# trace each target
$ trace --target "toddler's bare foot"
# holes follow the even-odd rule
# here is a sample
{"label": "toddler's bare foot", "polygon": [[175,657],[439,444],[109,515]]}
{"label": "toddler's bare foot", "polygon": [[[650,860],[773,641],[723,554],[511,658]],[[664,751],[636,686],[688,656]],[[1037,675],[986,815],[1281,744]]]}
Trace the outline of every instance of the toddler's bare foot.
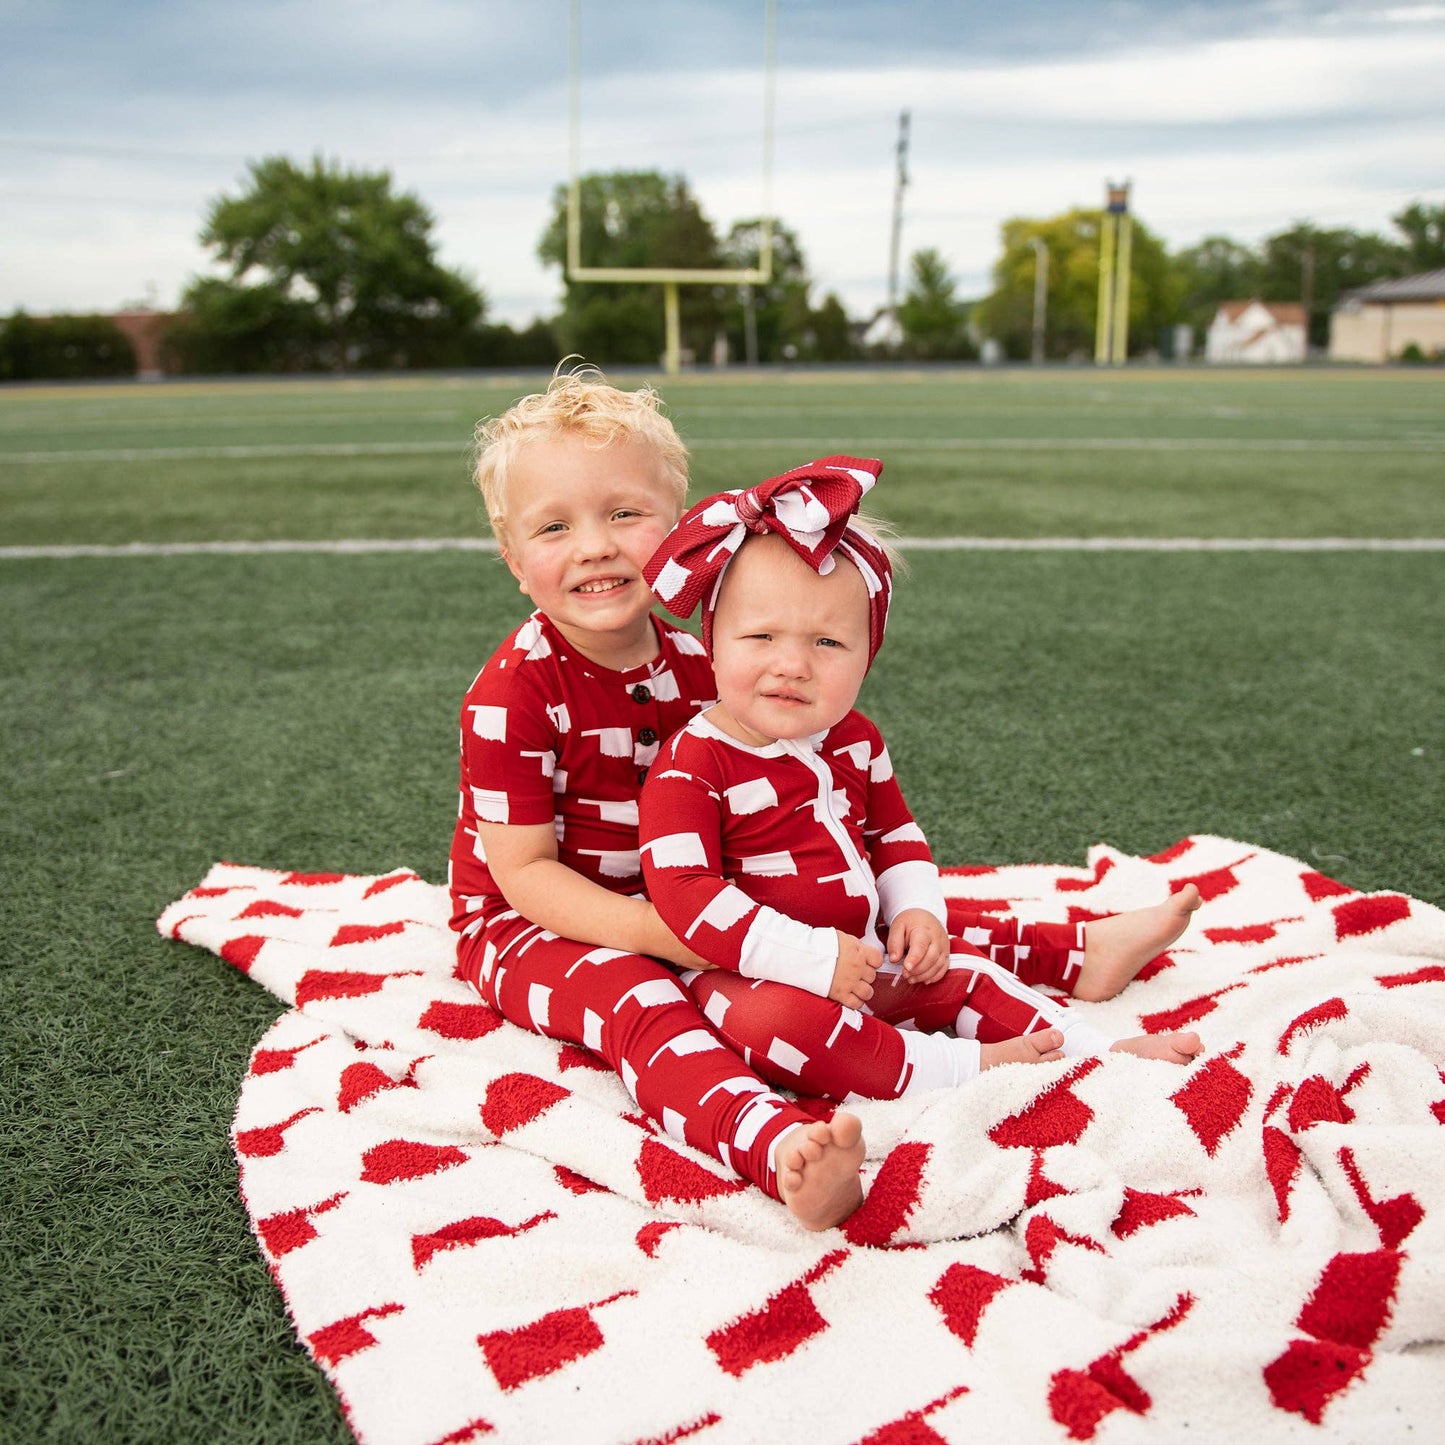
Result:
{"label": "toddler's bare foot", "polygon": [[1055,1027],[999,1042],[980,1044],[980,1068],[985,1069],[1002,1064],[1015,1062],[1028,1063],[1052,1061],[1063,1057],[1061,1050],[1064,1040],[1062,1032]]}
{"label": "toddler's bare foot", "polygon": [[1201,904],[1198,888],[1191,882],[1160,904],[1092,921],[1086,925],[1084,959],[1074,997],[1088,1002],[1114,997],[1153,959],[1184,933],[1191,915]]}
{"label": "toddler's bare foot", "polygon": [[819,1231],[834,1227],[850,1216],[863,1201],[863,1192],[859,1172],[865,1153],[861,1122],[854,1114],[836,1113],[831,1119],[797,1127],[780,1140],[776,1157],[776,1177],[782,1202],[806,1229]]}
{"label": "toddler's bare foot", "polygon": [[1138,1057],[1159,1059],[1182,1065],[1190,1063],[1202,1052],[1204,1047],[1197,1033],[1190,1031],[1153,1035],[1144,1035],[1122,1040],[1113,1045],[1111,1051],[1125,1052]]}

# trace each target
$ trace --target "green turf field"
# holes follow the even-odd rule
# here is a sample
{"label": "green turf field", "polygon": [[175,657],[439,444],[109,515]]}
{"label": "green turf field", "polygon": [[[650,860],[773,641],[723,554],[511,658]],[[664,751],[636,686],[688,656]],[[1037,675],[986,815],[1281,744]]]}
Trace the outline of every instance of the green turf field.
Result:
{"label": "green turf field", "polygon": [[[157,938],[153,918],[219,858],[272,866],[376,872],[406,864],[439,881],[454,812],[456,704],[478,666],[526,604],[487,553],[0,557],[0,784],[3,788],[3,1134],[0,1441],[322,1441],[348,1438],[330,1392],[298,1348],[245,1222],[226,1131],[249,1050],[279,1009],[270,996],[213,957]],[[885,728],[904,787],[942,862],[1079,861],[1094,840],[1151,853],[1189,832],[1219,832],[1290,853],[1360,888],[1397,888],[1445,904],[1445,552],[1034,552],[916,551],[864,703]],[[954,372],[684,378],[662,385],[704,490],[745,483],[830,450],[884,456],[877,506],[911,536],[1445,539],[1445,376],[1428,372]],[[522,379],[424,379],[0,390],[0,548],[180,541],[482,536],[465,460],[474,421],[530,388]]]}

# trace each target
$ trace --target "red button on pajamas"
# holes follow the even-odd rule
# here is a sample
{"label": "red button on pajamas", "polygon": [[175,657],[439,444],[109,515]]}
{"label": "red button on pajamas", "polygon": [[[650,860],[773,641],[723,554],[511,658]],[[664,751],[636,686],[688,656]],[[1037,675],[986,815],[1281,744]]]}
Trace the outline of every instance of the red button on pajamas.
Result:
{"label": "red button on pajamas", "polygon": [[662,651],[650,664],[624,672],[610,671],[576,654],[542,613],[535,613],[503,643],[471,686],[461,708],[461,797],[449,864],[453,927],[458,933],[458,972],[508,1019],[530,1030],[586,1047],[609,1062],[643,1110],[674,1136],[712,1155],[777,1197],[772,1155],[781,1135],[811,1117],[774,1093],[714,1032],[673,970],[653,959],[563,938],[521,918],[507,905],[486,864],[476,824],[555,825],[559,861],[602,887],[624,894],[640,893],[637,790],[663,739],[714,698],[712,670],[695,638],[654,621]]}
{"label": "red button on pajamas", "polygon": [[[779,1085],[837,1099],[890,1097],[964,1082],[979,1071],[979,1045],[1055,1026],[1064,1031],[1066,1054],[1098,1053],[1113,1043],[961,937],[951,937],[949,970],[933,985],[911,985],[885,957],[866,1010],[845,1009],[827,998],[837,957],[836,928],[871,942],[904,909],[925,908],[942,922],[949,916],[926,840],[907,809],[879,730],[856,710],[820,737],[752,747],[735,740],[699,716],[667,744],[643,791],[640,816],[644,875],[655,907],[673,930],[716,968],[685,976],[709,1020],[761,1075]],[[1077,974],[1081,941],[1074,927],[1054,925],[1048,936],[959,912],[950,920],[1015,962],[1021,952],[1040,979],[1068,985]]]}

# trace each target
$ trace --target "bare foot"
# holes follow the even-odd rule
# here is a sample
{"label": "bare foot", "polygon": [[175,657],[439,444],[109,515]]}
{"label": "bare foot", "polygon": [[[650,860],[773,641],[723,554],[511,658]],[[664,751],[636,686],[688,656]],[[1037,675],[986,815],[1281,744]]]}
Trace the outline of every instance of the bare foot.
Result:
{"label": "bare foot", "polygon": [[1144,1035],[1122,1040],[1112,1046],[1111,1051],[1128,1053],[1138,1057],[1159,1059],[1182,1065],[1190,1063],[1203,1051],[1204,1047],[1197,1033],[1190,1031],[1153,1035]]}
{"label": "bare foot", "polygon": [[1134,978],[1143,967],[1176,940],[1187,928],[1190,916],[1202,903],[1198,889],[1192,882],[1159,904],[1092,921],[1086,925],[1084,959],[1073,997],[1087,1002],[1113,998]]}
{"label": "bare foot", "polygon": [[831,1120],[799,1126],[781,1138],[776,1155],[776,1177],[781,1200],[804,1227],[817,1232],[836,1226],[851,1215],[863,1201],[863,1189],[858,1175],[865,1153],[860,1119],[848,1113],[835,1113]]}
{"label": "bare foot", "polygon": [[1064,1040],[1062,1032],[1054,1027],[1000,1042],[980,1044],[980,1068],[985,1069],[1007,1063],[1030,1063],[1052,1061],[1063,1057],[1061,1050]]}

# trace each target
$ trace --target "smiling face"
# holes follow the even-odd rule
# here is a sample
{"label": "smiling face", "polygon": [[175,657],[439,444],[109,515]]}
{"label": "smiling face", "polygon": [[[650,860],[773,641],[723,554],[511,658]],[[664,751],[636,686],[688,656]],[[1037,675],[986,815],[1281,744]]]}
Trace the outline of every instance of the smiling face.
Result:
{"label": "smiling face", "polygon": [[506,486],[506,541],[501,554],[524,592],[579,652],[602,665],[620,670],[649,661],[657,649],[649,618],[653,600],[642,569],[679,514],[675,491],[663,478],[655,453],[644,443],[628,438],[601,447],[566,432],[528,442],[516,455]]}
{"label": "smiling face", "polygon": [[713,660],[720,702],[708,717],[725,732],[752,746],[805,737],[832,727],[851,711],[869,665],[869,607],[866,585],[856,568],[840,555],[828,576],[818,576],[780,537],[758,536],[748,538],[725,572],[712,626]]}

